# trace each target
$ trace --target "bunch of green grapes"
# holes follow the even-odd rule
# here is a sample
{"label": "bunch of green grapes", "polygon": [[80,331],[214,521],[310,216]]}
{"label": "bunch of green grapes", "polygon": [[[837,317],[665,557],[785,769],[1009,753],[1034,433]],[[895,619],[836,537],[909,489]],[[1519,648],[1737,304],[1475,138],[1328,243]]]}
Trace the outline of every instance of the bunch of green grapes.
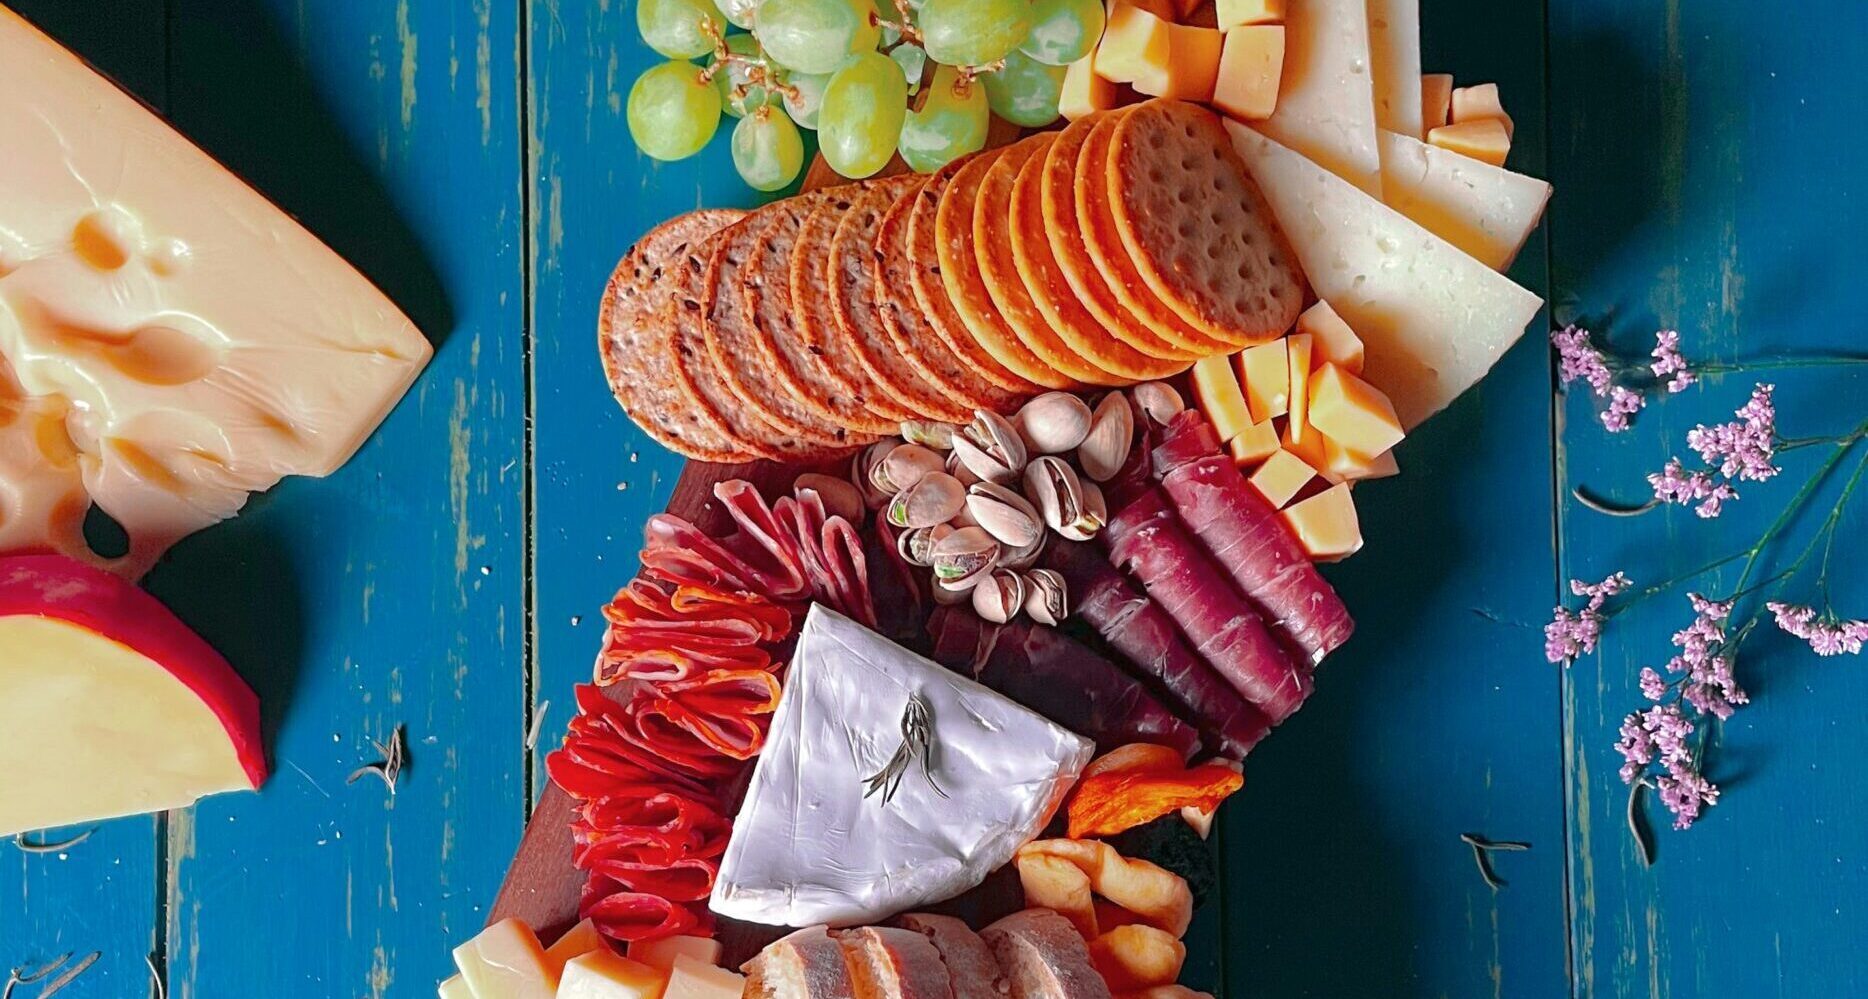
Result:
{"label": "bunch of green grapes", "polygon": [[882,169],[896,152],[915,171],[928,172],[984,146],[991,113],[1020,126],[1039,127],[1056,120],[1065,67],[1090,53],[1104,30],[1104,9],[1100,0],[718,0],[638,0],[638,26],[645,41],[669,60],[647,70],[633,84],[627,102],[627,122],[638,147],[657,160],[684,159],[708,145],[724,113],[737,119],[730,138],[733,163],[745,182],[761,191],[778,190],[795,180],[805,162],[802,129],[816,130],[820,150],[831,167],[848,178],[867,177]]}

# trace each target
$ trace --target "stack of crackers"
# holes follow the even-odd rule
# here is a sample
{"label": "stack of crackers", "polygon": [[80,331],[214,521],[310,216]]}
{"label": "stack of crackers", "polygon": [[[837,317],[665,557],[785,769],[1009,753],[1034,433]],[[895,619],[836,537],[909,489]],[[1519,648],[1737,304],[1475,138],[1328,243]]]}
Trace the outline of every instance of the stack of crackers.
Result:
{"label": "stack of crackers", "polygon": [[1039,391],[1121,385],[1175,375],[1200,358],[1275,339],[1292,325],[1308,292],[1296,259],[1214,113],[1187,102],[1156,100],[1092,116],[950,164],[932,175],[898,175],[805,193],[752,211],[702,210],[679,216],[652,230],[625,255],[606,290],[599,330],[604,369],[619,402],[644,431],[673,451],[701,461],[814,460],[896,433],[904,420],[965,422],[979,409],[1007,412]]}

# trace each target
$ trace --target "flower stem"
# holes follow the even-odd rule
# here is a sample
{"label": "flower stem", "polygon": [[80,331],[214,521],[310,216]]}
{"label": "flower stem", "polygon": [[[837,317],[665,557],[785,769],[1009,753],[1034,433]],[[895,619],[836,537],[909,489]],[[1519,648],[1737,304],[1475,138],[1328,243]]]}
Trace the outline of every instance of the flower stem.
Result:
{"label": "flower stem", "polygon": [[1692,365],[1693,372],[1703,374],[1717,374],[1764,370],[1868,364],[1868,356],[1841,354],[1822,355],[1818,354],[1793,357],[1733,362],[1711,362]]}

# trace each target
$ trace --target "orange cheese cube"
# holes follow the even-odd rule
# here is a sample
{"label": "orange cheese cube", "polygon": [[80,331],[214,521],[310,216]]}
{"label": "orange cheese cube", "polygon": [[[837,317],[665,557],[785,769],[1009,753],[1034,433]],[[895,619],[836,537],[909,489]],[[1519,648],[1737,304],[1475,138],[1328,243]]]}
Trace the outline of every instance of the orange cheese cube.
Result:
{"label": "orange cheese cube", "polygon": [[1363,542],[1350,488],[1346,483],[1335,485],[1282,511],[1281,515],[1287,525],[1313,559],[1324,560],[1340,559],[1361,549]]}
{"label": "orange cheese cube", "polygon": [[1120,87],[1095,72],[1094,63],[1097,55],[1093,52],[1066,68],[1059,96],[1059,111],[1067,119],[1073,121],[1099,111],[1117,107],[1121,100]]}
{"label": "orange cheese cube", "polygon": [[722,944],[716,939],[693,936],[674,936],[648,941],[634,941],[629,944],[626,951],[627,956],[657,969],[666,974],[671,973],[676,959],[684,955],[704,964],[715,965],[719,963],[723,949]]}
{"label": "orange cheese cube", "polygon": [[1423,74],[1422,81],[1423,116],[1425,129],[1429,131],[1450,124],[1451,106],[1454,77],[1450,74]]}
{"label": "orange cheese cube", "polygon": [[1170,42],[1169,21],[1123,0],[1118,0],[1111,9],[1102,38],[1095,53],[1093,71],[1107,81],[1132,84],[1139,90],[1146,86],[1158,91],[1166,89]]}
{"label": "orange cheese cube", "polygon": [[1312,338],[1312,364],[1332,363],[1354,374],[1360,374],[1363,369],[1365,354],[1364,343],[1328,303],[1320,300],[1299,316],[1296,329]]}
{"label": "orange cheese cube", "polygon": [[1281,449],[1274,453],[1249,476],[1248,480],[1274,507],[1283,508],[1316,474],[1316,470],[1301,458],[1289,451]]}
{"label": "orange cheese cube", "polygon": [[1225,32],[1217,79],[1212,96],[1212,104],[1221,111],[1241,121],[1253,121],[1268,118],[1274,112],[1283,69],[1285,37],[1283,25],[1262,25],[1235,26]]}
{"label": "orange cheese cube", "polygon": [[702,962],[684,954],[677,956],[662,999],[740,999],[745,986],[745,977],[737,973]]}
{"label": "orange cheese cube", "polygon": [[1160,97],[1205,102],[1213,97],[1220,66],[1224,37],[1221,32],[1209,28],[1170,23],[1166,25],[1168,42],[1165,62],[1158,73],[1144,74],[1132,83],[1138,92]]}
{"label": "orange cheese cube", "polygon": [[665,987],[665,978],[662,972],[643,963],[604,949],[590,952],[572,959],[566,964],[556,999],[660,999]]}
{"label": "orange cheese cube", "polygon": [[1288,425],[1291,429],[1294,440],[1301,442],[1304,436],[1307,422],[1308,379],[1312,363],[1312,338],[1308,333],[1292,333],[1286,338],[1290,389],[1288,412],[1289,418]]}
{"label": "orange cheese cube", "polygon": [[1323,364],[1310,377],[1308,417],[1310,425],[1352,453],[1372,457],[1387,451],[1404,438],[1405,434],[1388,397],[1365,381],[1333,364]]}
{"label": "orange cheese cube", "polygon": [[572,959],[593,951],[608,949],[591,920],[586,919],[581,921],[561,936],[545,952],[547,965],[554,975],[561,974],[565,964]]}
{"label": "orange cheese cube", "polygon": [[475,999],[553,999],[558,986],[558,977],[550,972],[543,949],[532,930],[519,920],[508,918],[488,927],[477,936],[453,951],[455,963]]}
{"label": "orange cheese cube", "polygon": [[1229,447],[1232,458],[1242,469],[1260,464],[1280,449],[1280,438],[1273,421],[1267,420],[1253,424],[1229,441]]}
{"label": "orange cheese cube", "polygon": [[1264,421],[1288,413],[1290,391],[1288,354],[1285,340],[1279,340],[1245,349],[1238,354],[1239,380],[1244,385],[1246,398],[1253,421]]}
{"label": "orange cheese cube", "polygon": [[1503,123],[1496,119],[1484,118],[1439,127],[1429,132],[1429,143],[1494,166],[1503,166],[1509,154],[1510,137]]}
{"label": "orange cheese cube", "polygon": [[1331,482],[1350,482],[1388,477],[1399,474],[1399,469],[1392,449],[1372,458],[1356,454],[1319,433],[1315,434],[1321,439],[1323,463],[1318,472]]}
{"label": "orange cheese cube", "polygon": [[1259,25],[1282,22],[1285,18],[1286,0],[1216,0],[1216,20],[1219,28],[1225,30],[1242,25]]}
{"label": "orange cheese cube", "polygon": [[1453,89],[1450,95],[1450,112],[1449,123],[1456,124],[1492,119],[1500,121],[1508,138],[1515,136],[1515,124],[1503,108],[1499,90],[1495,82]]}
{"label": "orange cheese cube", "polygon": [[1282,448],[1296,455],[1320,474],[1326,474],[1326,455],[1324,449],[1325,436],[1312,425],[1301,434],[1301,438],[1294,438],[1288,420],[1280,439]]}
{"label": "orange cheese cube", "polygon": [[438,989],[438,999],[475,999],[472,990],[461,975],[457,974],[439,983]]}
{"label": "orange cheese cube", "polygon": [[1196,402],[1222,440],[1229,441],[1252,425],[1253,421],[1239,380],[1232,370],[1229,356],[1215,355],[1196,362],[1192,370],[1192,383]]}

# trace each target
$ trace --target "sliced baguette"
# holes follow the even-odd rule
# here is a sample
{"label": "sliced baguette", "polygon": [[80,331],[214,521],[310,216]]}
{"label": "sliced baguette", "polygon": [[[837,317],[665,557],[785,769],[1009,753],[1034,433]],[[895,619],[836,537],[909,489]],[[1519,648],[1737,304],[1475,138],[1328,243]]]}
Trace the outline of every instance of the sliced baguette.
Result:
{"label": "sliced baguette", "polygon": [[836,933],[842,947],[857,999],[952,999],[951,977],[940,953],[926,937],[909,930],[884,927],[865,927]]}
{"label": "sliced baguette", "polygon": [[842,946],[828,934],[826,927],[820,925],[799,930],[771,944],[740,968],[746,974],[745,999],[855,999],[855,991]]}
{"label": "sliced baguette", "polygon": [[953,999],[1005,999],[1008,989],[1002,972],[984,940],[962,921],[954,917],[932,914],[912,913],[901,916],[895,921],[898,926],[925,935],[938,952],[952,980]]}
{"label": "sliced baguette", "polygon": [[1085,941],[1068,919],[1049,909],[1030,909],[1005,917],[980,932],[1006,976],[1011,999],[1111,999],[1110,989],[1091,964]]}

